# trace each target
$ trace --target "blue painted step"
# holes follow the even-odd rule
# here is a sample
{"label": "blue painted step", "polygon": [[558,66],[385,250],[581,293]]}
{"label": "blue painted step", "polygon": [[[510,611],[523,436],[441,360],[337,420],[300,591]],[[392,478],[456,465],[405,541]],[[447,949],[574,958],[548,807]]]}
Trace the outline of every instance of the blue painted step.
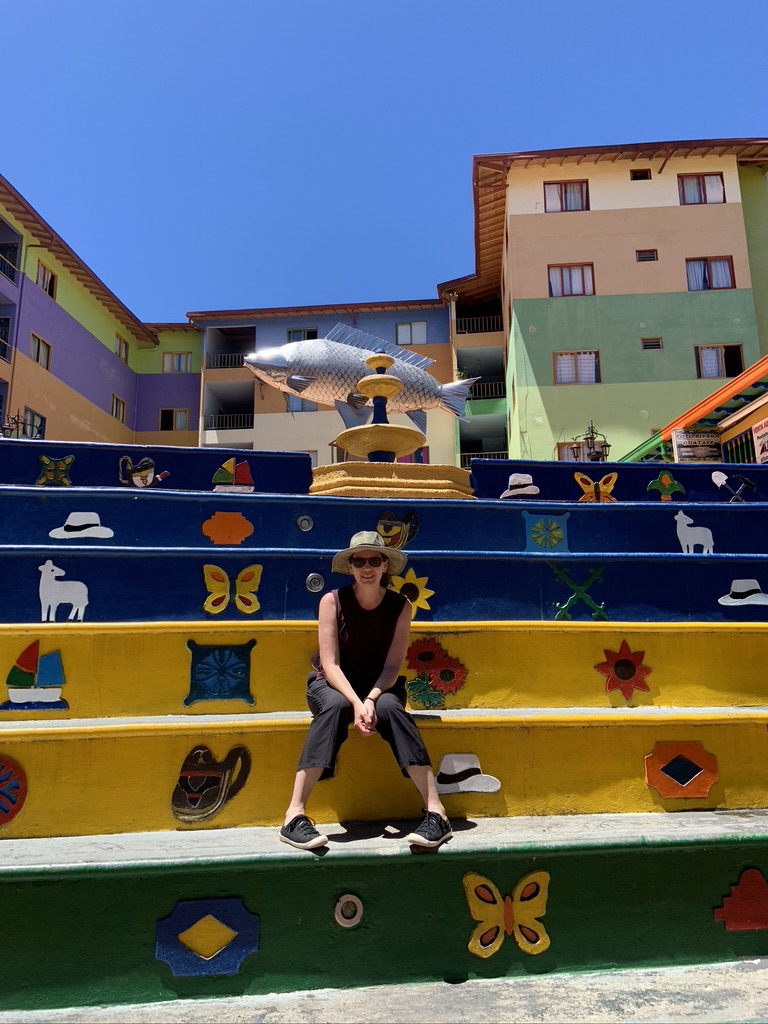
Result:
{"label": "blue painted step", "polygon": [[[668,473],[685,490],[673,492],[672,501],[729,501],[738,490],[743,501],[768,501],[768,465],[704,463],[697,464],[544,462],[517,460],[471,459],[471,484],[477,498],[497,499],[509,488],[510,476],[515,475],[513,490],[520,498],[524,487],[536,489],[535,498],[546,501],[577,501],[587,492],[607,493],[618,502],[646,501],[661,494],[658,490],[648,488],[663,473]],[[712,480],[713,473],[723,473],[728,479],[720,488]],[[581,485],[574,476],[575,472],[585,479]],[[530,483],[521,481],[521,477],[530,478]]]}
{"label": "blue painted step", "polygon": [[677,504],[651,500],[643,503],[560,504],[539,502],[359,499],[316,496],[205,494],[197,492],[140,492],[109,488],[49,488],[0,486],[0,545],[45,545],[64,550],[77,543],[114,547],[216,547],[212,539],[226,519],[243,538],[239,546],[243,551],[266,548],[335,549],[345,546],[354,532],[379,528],[388,539],[402,542],[409,553],[439,549],[470,551],[474,549],[542,553],[680,553],[683,538],[694,542],[701,553],[702,531],[710,530],[715,553],[758,554],[765,550],[764,526],[766,513],[765,504]]}
{"label": "blue painted step", "polygon": [[[482,621],[493,620],[605,619],[617,621],[768,621],[768,596],[762,593],[761,584],[768,586],[768,555],[506,553],[495,551],[428,550],[412,553],[402,591],[416,601],[418,619]],[[41,622],[42,615],[41,578],[46,577],[53,601],[60,601],[56,617],[60,621],[69,615],[71,600],[82,603],[83,589],[57,588],[75,581],[88,589],[84,619],[89,622],[281,619],[314,619],[321,592],[349,582],[349,577],[333,575],[329,569],[335,548],[307,550],[264,548],[255,551],[228,547],[154,549],[87,547],[80,545],[61,550],[52,546],[0,548],[0,575],[13,583],[0,607],[0,622]],[[216,567],[205,575],[204,565]]]}
{"label": "blue painted step", "polygon": [[[0,484],[35,485],[42,487],[114,487],[122,485],[127,493],[148,490],[189,490],[212,491],[215,485],[251,487],[253,492],[298,494],[307,492],[312,480],[310,456],[304,452],[263,452],[240,449],[145,446],[1,439],[0,444]],[[234,472],[230,481],[230,464]]]}

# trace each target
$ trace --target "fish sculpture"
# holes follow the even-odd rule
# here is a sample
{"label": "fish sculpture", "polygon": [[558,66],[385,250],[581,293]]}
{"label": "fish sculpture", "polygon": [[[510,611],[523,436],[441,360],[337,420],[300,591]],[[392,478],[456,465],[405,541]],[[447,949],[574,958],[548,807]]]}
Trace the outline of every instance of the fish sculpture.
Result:
{"label": "fish sculpture", "polygon": [[440,408],[464,420],[464,405],[475,378],[441,385],[426,369],[434,361],[347,325],[337,324],[326,338],[291,342],[279,347],[261,349],[245,357],[245,363],[259,380],[280,390],[320,404],[335,405],[347,427],[365,424],[372,410],[372,401],[357,391],[358,380],[372,373],[365,361],[372,354],[384,353],[393,357],[394,363],[386,372],[402,381],[403,389],[387,401],[388,413],[406,413],[423,434],[426,429],[426,409]]}

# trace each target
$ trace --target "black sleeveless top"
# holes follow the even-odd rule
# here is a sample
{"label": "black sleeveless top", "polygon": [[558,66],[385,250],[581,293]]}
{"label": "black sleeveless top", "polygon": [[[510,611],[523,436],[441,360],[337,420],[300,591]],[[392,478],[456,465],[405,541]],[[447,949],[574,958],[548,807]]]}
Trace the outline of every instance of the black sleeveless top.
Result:
{"label": "black sleeveless top", "polygon": [[[383,599],[376,609],[370,610],[363,609],[356,599],[352,584],[335,591],[339,645],[339,662],[341,668],[357,695],[364,698],[376,683],[385,665],[398,620],[407,601],[404,596],[389,589],[385,589]],[[321,670],[317,678],[324,677]]]}

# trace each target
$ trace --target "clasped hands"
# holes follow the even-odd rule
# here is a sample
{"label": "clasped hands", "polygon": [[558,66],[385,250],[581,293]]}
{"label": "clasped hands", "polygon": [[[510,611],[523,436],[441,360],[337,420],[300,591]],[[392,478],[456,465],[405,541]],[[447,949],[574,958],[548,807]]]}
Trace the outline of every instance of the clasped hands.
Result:
{"label": "clasped hands", "polygon": [[375,707],[372,701],[367,701],[355,705],[354,724],[357,731],[364,737],[369,737],[376,734],[376,729],[377,719]]}

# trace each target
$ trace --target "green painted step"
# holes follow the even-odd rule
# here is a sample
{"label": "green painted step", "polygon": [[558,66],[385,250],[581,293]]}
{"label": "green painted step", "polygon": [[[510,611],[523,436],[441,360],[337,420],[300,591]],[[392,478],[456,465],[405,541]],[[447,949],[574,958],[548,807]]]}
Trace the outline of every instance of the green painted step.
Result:
{"label": "green painted step", "polygon": [[[296,851],[278,843],[275,828],[5,841],[0,869],[0,896],[8,926],[0,1001],[3,1010],[145,1002],[403,982],[507,977],[616,968],[749,959],[768,955],[768,811],[468,820],[454,821],[455,836],[436,853],[412,854],[403,840],[414,821],[330,825],[326,855]],[[476,955],[473,934],[498,930],[489,956]]]}

